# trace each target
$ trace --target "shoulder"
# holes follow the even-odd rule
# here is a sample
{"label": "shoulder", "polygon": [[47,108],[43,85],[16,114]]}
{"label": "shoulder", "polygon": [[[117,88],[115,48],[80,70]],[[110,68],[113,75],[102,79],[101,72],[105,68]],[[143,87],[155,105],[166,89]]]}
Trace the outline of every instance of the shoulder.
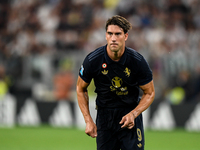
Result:
{"label": "shoulder", "polygon": [[103,57],[105,50],[104,52],[105,46],[101,46],[103,47],[100,47],[93,51],[87,55],[88,61],[91,62],[99,61],[99,59],[102,59],[102,55]]}
{"label": "shoulder", "polygon": [[142,61],[144,57],[138,52],[135,50],[131,48],[127,47],[126,46],[126,50],[127,56],[134,60],[138,61]]}

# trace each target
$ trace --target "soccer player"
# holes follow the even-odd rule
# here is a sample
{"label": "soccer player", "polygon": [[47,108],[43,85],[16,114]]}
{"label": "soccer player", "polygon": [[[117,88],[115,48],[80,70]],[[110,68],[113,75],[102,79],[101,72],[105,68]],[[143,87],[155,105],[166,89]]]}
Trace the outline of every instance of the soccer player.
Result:
{"label": "soccer player", "polygon": [[[86,124],[85,133],[94,138],[96,137],[97,146],[97,150],[144,150],[144,136],[142,116],[142,112],[150,106],[154,99],[155,94],[153,81],[152,72],[143,56],[134,50],[125,46],[125,42],[128,38],[128,32],[131,28],[131,24],[123,17],[116,15],[106,21],[106,35],[107,45],[98,48],[86,56],[85,60],[81,66],[77,83],[77,95],[79,106],[84,117]],[[96,89],[94,90],[97,94],[96,102],[97,108],[97,112],[96,125],[91,117],[89,107],[89,99],[87,91],[87,88],[93,78]],[[139,99],[139,88],[143,91],[143,95]]]}

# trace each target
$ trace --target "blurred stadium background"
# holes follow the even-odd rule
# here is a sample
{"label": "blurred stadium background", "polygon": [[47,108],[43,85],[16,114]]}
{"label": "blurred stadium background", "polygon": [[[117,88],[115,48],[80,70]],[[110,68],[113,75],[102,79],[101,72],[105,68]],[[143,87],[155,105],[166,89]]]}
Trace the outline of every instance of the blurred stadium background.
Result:
{"label": "blurred stadium background", "polygon": [[[200,35],[200,0],[93,0],[0,0],[0,150],[21,149],[36,149],[40,150],[49,149],[74,149],[95,149],[95,140],[87,137],[83,131],[85,124],[77,105],[76,99],[75,86],[79,68],[85,56],[99,46],[106,44],[105,37],[105,21],[110,17],[117,14],[125,17],[132,23],[133,28],[129,33],[129,38],[126,44],[139,52],[147,59],[153,72],[156,94],[155,100],[151,107],[144,114],[144,123],[146,131],[146,150],[188,149],[195,150],[200,149],[197,139],[200,139]],[[94,119],[96,114],[95,107],[95,98],[94,87],[92,84],[89,88],[91,113]]]}

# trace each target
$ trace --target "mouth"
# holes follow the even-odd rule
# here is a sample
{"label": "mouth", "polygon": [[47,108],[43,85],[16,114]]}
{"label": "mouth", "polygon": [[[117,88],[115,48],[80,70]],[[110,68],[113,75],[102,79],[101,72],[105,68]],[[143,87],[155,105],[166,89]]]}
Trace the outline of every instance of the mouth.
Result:
{"label": "mouth", "polygon": [[111,43],[111,46],[117,46],[119,44],[115,43]]}

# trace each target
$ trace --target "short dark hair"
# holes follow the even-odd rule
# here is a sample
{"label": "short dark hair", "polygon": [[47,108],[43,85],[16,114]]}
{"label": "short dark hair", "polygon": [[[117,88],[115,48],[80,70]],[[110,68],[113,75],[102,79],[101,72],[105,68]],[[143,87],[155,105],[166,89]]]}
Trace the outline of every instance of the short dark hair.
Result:
{"label": "short dark hair", "polygon": [[107,29],[110,24],[111,25],[116,25],[123,29],[124,33],[127,33],[132,27],[131,23],[123,17],[118,15],[116,15],[112,17],[107,20],[105,28],[107,32]]}

